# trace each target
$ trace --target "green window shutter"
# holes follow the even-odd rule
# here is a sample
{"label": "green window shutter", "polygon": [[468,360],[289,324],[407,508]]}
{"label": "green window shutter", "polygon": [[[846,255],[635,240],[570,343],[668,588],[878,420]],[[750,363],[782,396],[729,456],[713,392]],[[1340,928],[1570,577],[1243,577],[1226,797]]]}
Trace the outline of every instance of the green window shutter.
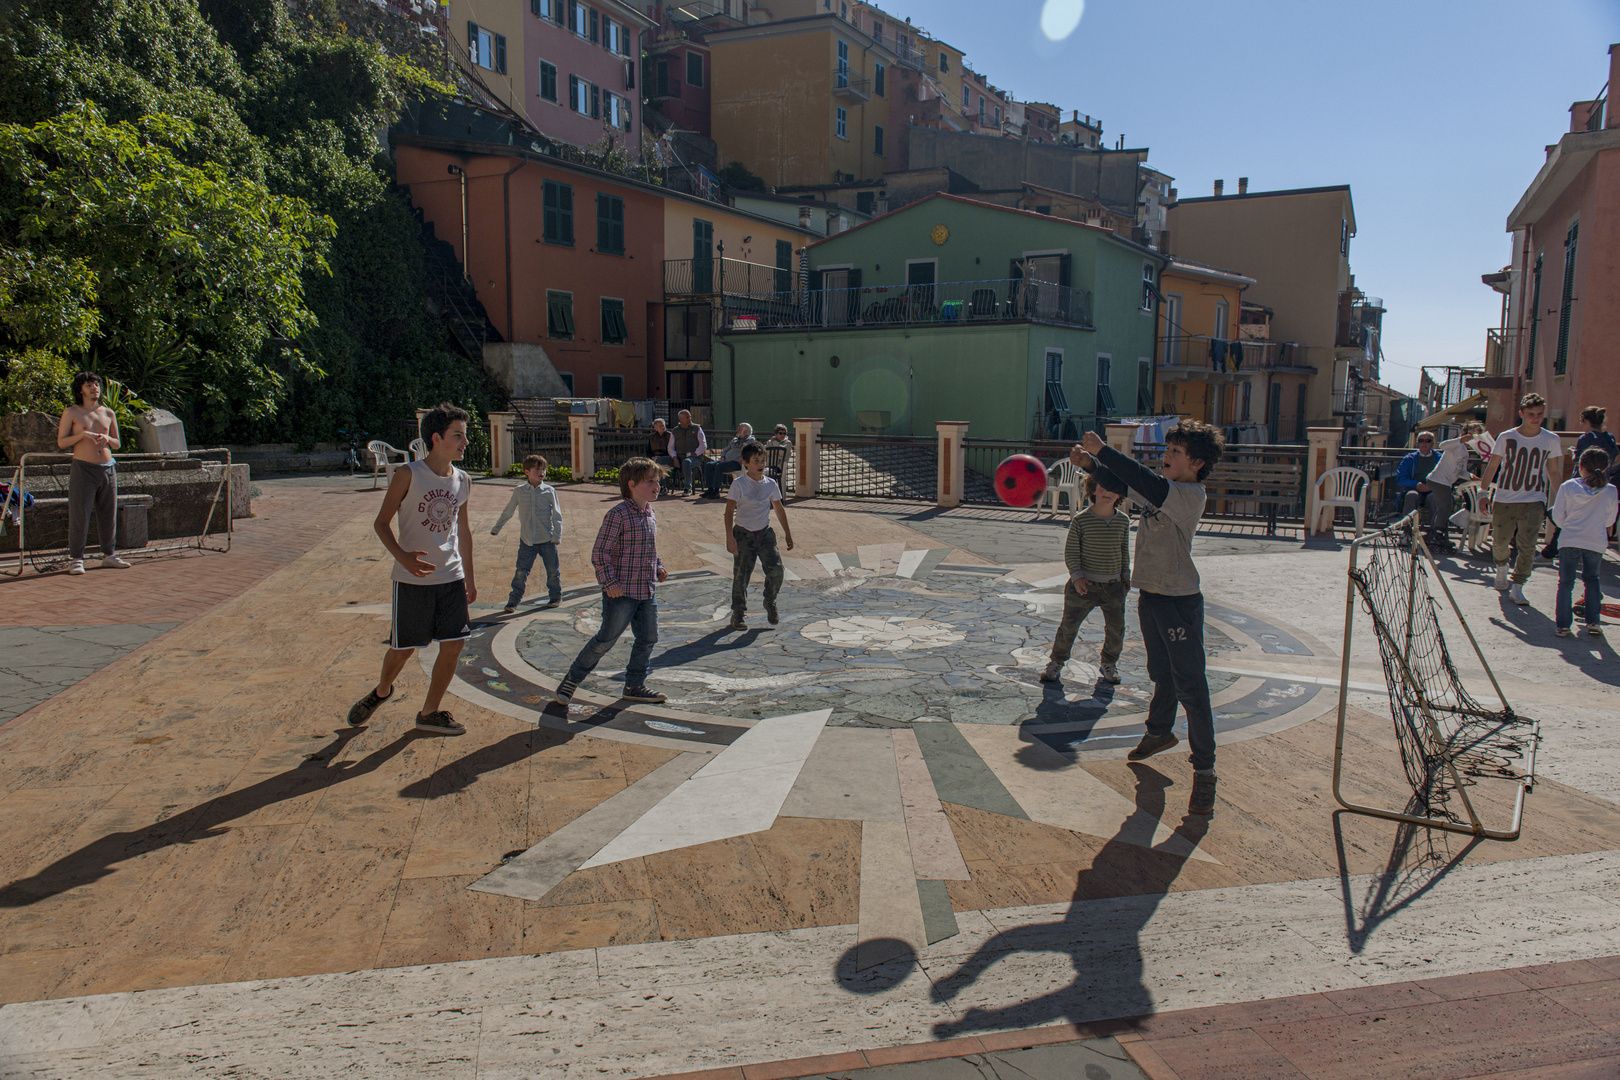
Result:
{"label": "green window shutter", "polygon": [[564,332],[568,337],[572,338],[576,332],[574,318],[572,296],[563,298],[561,312],[563,323]]}
{"label": "green window shutter", "polygon": [[506,36],[496,34],[495,39],[495,65],[494,70],[501,74],[505,74],[507,70],[506,57]]}
{"label": "green window shutter", "polygon": [[1575,272],[1578,235],[1578,222],[1571,224],[1566,236],[1564,275],[1563,279],[1558,336],[1553,372],[1556,377],[1566,374],[1568,355],[1568,343],[1572,314],[1573,289]]}
{"label": "green window shutter", "polygon": [[1526,381],[1530,380],[1534,373],[1539,325],[1543,260],[1543,255],[1539,252],[1534,263],[1530,327],[1528,340],[1527,355],[1524,377]]}
{"label": "green window shutter", "polygon": [[572,185],[558,184],[559,202],[560,242],[571,246],[574,242],[573,197]]}

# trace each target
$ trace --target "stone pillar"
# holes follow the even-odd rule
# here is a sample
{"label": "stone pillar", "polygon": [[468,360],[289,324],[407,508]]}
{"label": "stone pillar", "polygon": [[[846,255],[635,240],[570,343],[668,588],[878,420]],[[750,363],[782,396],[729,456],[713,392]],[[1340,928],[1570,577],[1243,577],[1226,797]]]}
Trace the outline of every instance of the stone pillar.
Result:
{"label": "stone pillar", "polygon": [[794,418],[793,423],[795,432],[793,492],[795,498],[812,498],[816,495],[820,480],[820,434],[824,425],[824,418]]}
{"label": "stone pillar", "polygon": [[964,479],[963,444],[969,423],[965,421],[936,421],[938,448],[937,507],[947,509],[961,505]]}
{"label": "stone pillar", "polygon": [[594,427],[597,419],[594,414],[569,414],[571,460],[571,470],[576,481],[589,480],[596,470],[594,458]]}
{"label": "stone pillar", "polygon": [[[415,410],[418,427],[417,430],[416,438],[422,438],[421,431],[421,425],[424,418],[431,409],[419,407]],[[414,453],[411,459],[415,459]],[[409,447],[403,449],[409,450]]]}
{"label": "stone pillar", "polygon": [[1134,444],[1138,429],[1138,425],[1132,424],[1117,424],[1111,423],[1106,425],[1106,443],[1112,448],[1128,456],[1134,456]]}
{"label": "stone pillar", "polygon": [[1310,535],[1316,532],[1319,503],[1318,480],[1323,474],[1337,465],[1337,451],[1344,429],[1340,427],[1308,427],[1308,450],[1306,466],[1306,506],[1305,533]]}
{"label": "stone pillar", "polygon": [[512,426],[517,414],[509,411],[487,413],[490,430],[491,474],[496,475],[504,474],[514,461]]}

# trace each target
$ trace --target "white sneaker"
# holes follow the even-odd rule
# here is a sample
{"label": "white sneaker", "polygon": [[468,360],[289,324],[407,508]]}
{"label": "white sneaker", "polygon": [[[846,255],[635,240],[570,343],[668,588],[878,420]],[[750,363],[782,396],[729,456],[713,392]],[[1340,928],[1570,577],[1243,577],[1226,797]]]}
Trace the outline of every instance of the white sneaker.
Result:
{"label": "white sneaker", "polygon": [[103,558],[99,565],[104,568],[129,568],[131,564],[127,561],[115,555],[110,555]]}
{"label": "white sneaker", "polygon": [[85,572],[84,564],[82,559],[73,559],[68,563],[67,573],[71,575],[83,575]]}
{"label": "white sneaker", "polygon": [[1601,637],[1604,633],[1600,622],[1591,622],[1586,624],[1586,633],[1591,636]]}
{"label": "white sneaker", "polygon": [[1506,563],[1497,565],[1494,587],[1500,591],[1505,591],[1509,589],[1508,568]]}
{"label": "white sneaker", "polygon": [[1514,603],[1521,606],[1528,606],[1529,602],[1522,591],[1522,587],[1518,584],[1514,582],[1508,590],[1508,598]]}

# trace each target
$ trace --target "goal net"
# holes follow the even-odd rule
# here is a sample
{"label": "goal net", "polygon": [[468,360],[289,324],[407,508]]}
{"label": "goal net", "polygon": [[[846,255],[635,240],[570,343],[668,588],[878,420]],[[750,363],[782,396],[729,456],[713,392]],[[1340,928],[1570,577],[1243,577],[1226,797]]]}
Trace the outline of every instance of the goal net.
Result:
{"label": "goal net", "polygon": [[[1416,512],[1382,530],[1358,538],[1350,547],[1344,645],[1333,778],[1335,799],[1348,810],[1493,839],[1515,839],[1520,832],[1525,794],[1532,788],[1539,724],[1513,711],[1420,535]],[[1386,676],[1396,744],[1413,796],[1399,811],[1351,803],[1341,793],[1352,636],[1358,611],[1370,619]],[[1496,701],[1488,705],[1471,694],[1460,677],[1441,625],[1441,607],[1435,584],[1489,679]],[[1480,784],[1499,781],[1513,786],[1512,821],[1504,828],[1487,828],[1476,805]]]}
{"label": "goal net", "polygon": [[[121,454],[116,457],[115,474],[117,502],[115,544],[121,557],[142,557],[202,550],[229,552],[232,534],[230,450],[221,448],[159,454]],[[69,454],[32,452],[21,455],[8,476],[0,473],[0,574],[19,577],[29,565],[41,573],[64,568],[68,560],[68,496],[73,457]],[[88,558],[101,556],[96,519],[91,519],[85,551]]]}

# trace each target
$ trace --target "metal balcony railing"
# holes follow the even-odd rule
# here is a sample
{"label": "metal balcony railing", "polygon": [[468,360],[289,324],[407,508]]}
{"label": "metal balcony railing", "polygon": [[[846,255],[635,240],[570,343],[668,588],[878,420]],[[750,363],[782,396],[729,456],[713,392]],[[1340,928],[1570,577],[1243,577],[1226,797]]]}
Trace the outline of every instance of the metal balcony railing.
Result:
{"label": "metal balcony railing", "polygon": [[664,291],[667,296],[700,295],[717,295],[790,294],[796,291],[796,276],[789,269],[733,259],[716,258],[664,260]]}
{"label": "metal balcony railing", "polygon": [[836,67],[833,76],[833,93],[867,100],[871,97],[871,82],[866,76],[843,67]]}
{"label": "metal balcony railing", "polygon": [[1247,371],[1271,371],[1286,368],[1313,370],[1306,362],[1304,349],[1295,343],[1254,340],[1221,339],[1202,335],[1172,335],[1160,339],[1158,349],[1158,366],[1195,368],[1213,372],[1239,373]]}
{"label": "metal balcony railing", "polygon": [[[730,329],[865,328],[924,325],[943,325],[992,321],[1031,320],[1090,328],[1092,324],[1092,295],[1090,291],[1026,279],[999,279],[977,281],[817,290],[791,297],[794,302],[784,307],[781,293],[772,292],[749,296],[728,296],[724,305],[732,313]],[[751,302],[758,311],[748,311]]]}
{"label": "metal balcony railing", "polygon": [[1514,367],[1518,336],[1516,331],[1500,329],[1488,329],[1484,373],[1488,376],[1498,376],[1511,374]]}

